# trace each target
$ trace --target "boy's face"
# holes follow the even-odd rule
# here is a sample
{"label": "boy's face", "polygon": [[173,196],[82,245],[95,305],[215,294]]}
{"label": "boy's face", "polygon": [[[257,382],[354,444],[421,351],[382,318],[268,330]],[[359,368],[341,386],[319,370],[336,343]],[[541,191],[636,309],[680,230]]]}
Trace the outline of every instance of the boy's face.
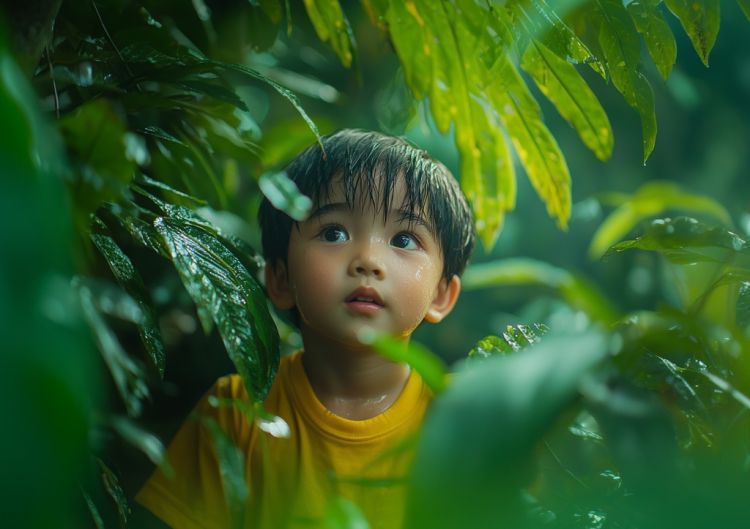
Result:
{"label": "boy's face", "polygon": [[443,259],[439,244],[426,224],[430,219],[409,217],[400,208],[405,196],[403,181],[396,184],[387,219],[367,199],[352,210],[347,205],[341,185],[334,182],[330,196],[315,209],[309,218],[291,231],[286,268],[281,262],[267,270],[267,283],[270,296],[279,309],[298,309],[303,337],[308,333],[313,333],[325,339],[357,345],[362,331],[371,330],[399,337],[408,337],[423,320],[437,322],[450,312],[458,296],[461,284],[457,276],[448,281],[442,277]]}

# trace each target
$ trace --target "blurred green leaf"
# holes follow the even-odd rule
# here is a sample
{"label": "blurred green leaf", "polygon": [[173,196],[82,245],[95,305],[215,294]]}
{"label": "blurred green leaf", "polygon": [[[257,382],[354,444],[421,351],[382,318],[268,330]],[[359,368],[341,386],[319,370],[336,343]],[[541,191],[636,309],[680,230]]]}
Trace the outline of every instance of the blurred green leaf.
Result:
{"label": "blurred green leaf", "polygon": [[597,3],[600,8],[598,41],[608,65],[608,69],[614,85],[623,96],[628,105],[637,110],[641,118],[643,141],[643,158],[645,163],[654,148],[657,130],[653,94],[651,86],[639,69],[640,51],[640,44],[635,26],[620,0],[599,0]]}
{"label": "blurred green leaf", "polygon": [[468,266],[462,280],[462,285],[465,290],[471,290],[509,285],[524,285],[535,284],[549,287],[555,290],[574,308],[582,310],[595,320],[606,322],[614,322],[618,317],[618,312],[598,290],[584,279],[564,269],[536,260],[524,258],[511,258]]}
{"label": "blurred green leaf", "polygon": [[560,114],[573,125],[584,143],[602,162],[611,156],[614,140],[608,117],[595,95],[586,82],[570,63],[554,54],[539,41],[533,39],[523,55],[522,68],[531,75],[540,90],[555,106]]}
{"label": "blurred green leaf", "polygon": [[341,496],[336,496],[327,505],[324,517],[323,524],[327,529],[370,529],[370,525],[362,512],[356,504],[349,500]]}
{"label": "blurred green leaf", "polygon": [[106,225],[96,216],[92,224],[91,239],[108,264],[119,285],[134,299],[140,310],[141,315],[140,320],[137,324],[139,334],[150,359],[160,375],[164,375],[166,355],[156,315],[151,301],[142,279],[130,259],[115,242]]}
{"label": "blurred green leaf", "polygon": [[105,525],[100,512],[96,505],[88,493],[82,491],[83,497],[92,520],[93,520],[94,524],[97,529],[105,529]]}
{"label": "blurred green leaf", "polygon": [[87,215],[96,210],[104,201],[116,202],[122,199],[127,187],[133,179],[136,166],[126,153],[126,131],[125,126],[106,100],[98,99],[85,104],[69,115],[62,118],[58,123],[69,151],[75,172],[71,186],[76,204],[76,213],[79,217],[79,224],[87,223]]}
{"label": "blurred green leaf", "polygon": [[279,172],[277,173],[265,174],[260,177],[258,184],[262,192],[274,207],[284,212],[296,221],[301,221],[305,219],[310,212],[312,205],[311,199],[300,192],[294,182],[290,180],[285,172]]}
{"label": "blurred green leaf", "polygon": [[446,386],[446,367],[440,358],[424,346],[412,341],[406,342],[384,335],[365,335],[361,337],[364,342],[371,344],[383,356],[395,362],[407,363],[418,372],[424,381],[436,395],[442,392]]}
{"label": "blurred green leaf", "polygon": [[533,449],[552,422],[575,398],[577,389],[588,373],[606,358],[608,347],[607,337],[598,331],[591,329],[582,333],[566,335],[546,335],[545,340],[520,353],[492,357],[481,363],[469,363],[454,376],[446,391],[433,402],[431,412],[426,418],[413,468],[406,526],[436,528],[518,526],[521,518],[520,487],[526,484]]}
{"label": "blurred green leaf", "polygon": [[348,21],[342,10],[339,0],[304,0],[305,7],[318,36],[324,42],[329,42],[345,67],[351,66],[354,56],[354,37]]}
{"label": "blurred green leaf", "polygon": [[111,300],[107,297],[110,293],[102,290],[102,284],[93,282],[89,279],[78,277],[73,279],[73,284],[79,295],[84,317],[94,334],[100,353],[113,378],[116,387],[125,405],[129,415],[135,417],[139,416],[142,408],[142,400],[149,396],[145,373],[135,360],[128,355],[122,347],[115,333],[106,322],[102,314],[102,309],[108,309],[107,312],[114,312],[121,316],[138,322],[140,317],[140,308],[124,292],[120,292],[115,300]]}
{"label": "blurred green leaf", "polygon": [[737,325],[748,334],[748,326],[750,326],[750,277],[748,277],[742,283],[739,290],[736,308],[737,318]]}
{"label": "blurred green leaf", "polygon": [[750,0],[737,0],[739,6],[745,15],[748,19],[749,22],[750,20]]}
{"label": "blurred green leaf", "polygon": [[709,56],[717,37],[720,23],[720,0],[665,0],[665,3],[671,12],[677,17],[691,41],[695,50],[704,64],[708,67]]}
{"label": "blurred green leaf", "polygon": [[213,441],[219,467],[225,498],[229,508],[231,528],[244,528],[243,519],[245,504],[249,494],[248,486],[245,480],[245,455],[234,443],[232,439],[225,433],[216,421],[208,417],[201,417],[200,420],[209,432]]}
{"label": "blurred green leaf", "polygon": [[677,46],[673,32],[664,18],[659,8],[660,0],[638,0],[628,4],[627,9],[639,33],[643,35],[650,55],[664,81],[668,78],[676,60],[677,52]]}
{"label": "blurred green leaf", "polygon": [[707,196],[686,192],[679,185],[666,181],[651,181],[644,184],[631,196],[622,194],[618,197],[619,207],[608,216],[601,224],[593,236],[589,249],[589,257],[598,258],[605,254],[606,250],[619,241],[640,222],[645,219],[662,213],[671,209],[690,211],[711,215],[725,224],[731,224],[731,217],[722,204]]}
{"label": "blurred green leaf", "polygon": [[265,296],[261,288],[237,258],[213,235],[200,227],[175,218],[159,217],[153,224],[169,248],[172,260],[186,288],[196,304],[206,311],[217,325],[228,353],[243,380],[252,399],[258,401],[264,400],[275,375],[279,359],[279,347],[277,330],[269,313]]}
{"label": "blurred green leaf", "polygon": [[164,472],[168,475],[172,472],[168,462],[165,457],[165,448],[162,442],[153,434],[144,430],[134,422],[128,418],[114,415],[109,418],[109,423],[113,430],[124,440],[147,456],[150,461],[156,465],[161,466]]}

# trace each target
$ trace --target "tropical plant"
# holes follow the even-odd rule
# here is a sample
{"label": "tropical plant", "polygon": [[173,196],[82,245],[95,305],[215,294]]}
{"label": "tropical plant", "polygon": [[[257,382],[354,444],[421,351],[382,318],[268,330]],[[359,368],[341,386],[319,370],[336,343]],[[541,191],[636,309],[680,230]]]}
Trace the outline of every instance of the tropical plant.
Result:
{"label": "tropical plant", "polygon": [[[261,194],[298,219],[309,205],[279,170],[290,155],[318,137],[317,123],[333,124],[324,104],[336,89],[312,75],[298,75],[272,60],[295,32],[305,32],[295,4],[277,1],[212,3],[194,0],[189,10],[177,1],[66,2],[51,0],[4,7],[10,44],[0,44],[3,123],[15,133],[4,144],[3,173],[14,176],[7,197],[31,197],[3,207],[11,227],[28,217],[44,238],[31,248],[21,234],[3,246],[21,249],[2,280],[25,277],[44,288],[19,306],[34,317],[3,318],[19,324],[11,350],[27,335],[30,321],[59,330],[87,322],[101,360],[94,358],[76,330],[57,345],[87,370],[100,361],[110,372],[111,403],[96,394],[85,404],[86,388],[96,391],[95,378],[49,368],[49,382],[60,387],[75,425],[44,431],[63,442],[59,447],[41,446],[37,477],[51,469],[56,482],[24,488],[28,497],[50,498],[59,487],[78,492],[78,477],[71,468],[82,463],[82,437],[88,433],[94,479],[81,480],[84,500],[97,527],[127,523],[130,506],[107,457],[115,438],[134,445],[157,464],[164,448],[137,421],[178,345],[184,344],[193,312],[209,339],[196,347],[223,348],[259,404],[273,379],[281,342],[294,342],[295,334],[271,316],[255,276],[262,262],[256,251],[255,209]],[[641,118],[644,161],[653,149],[656,133],[654,102],[640,51],[642,39],[661,77],[668,77],[676,56],[675,38],[664,16],[664,4],[677,18],[706,65],[719,29],[719,0],[625,2],[605,0],[553,3],[524,1],[364,0],[362,4],[372,23],[393,45],[407,89],[415,100],[425,100],[438,130],[452,131],[461,157],[460,180],[475,212],[477,229],[487,248],[491,247],[517,197],[511,145],[551,216],[564,228],[571,212],[570,177],[564,156],[544,120],[530,79],[599,159],[608,159],[614,146],[611,124],[595,93],[600,83],[590,71],[609,81]],[[727,418],[737,410],[710,398],[716,391],[742,406],[746,388],[738,351],[745,351],[748,309],[744,241],[725,231],[682,220],[662,223],[628,246],[662,251],[671,258],[711,268],[711,283],[685,266],[673,270],[686,308],[622,316],[595,287],[571,272],[529,260],[475,265],[465,277],[467,288],[524,282],[544,283],[605,328],[557,339],[550,333],[535,349],[492,362],[484,377],[507,377],[509,385],[490,400],[533,421],[507,424],[508,438],[499,429],[478,439],[477,456],[507,445],[498,466],[527,459],[547,422],[573,409],[567,405],[580,387],[585,399],[576,411],[580,458],[589,457],[588,445],[608,424],[631,429],[632,421],[607,406],[621,394],[602,381],[609,375],[674,395],[699,395],[676,413],[684,449],[722,437],[720,420],[740,429],[745,423]],[[722,209],[672,190],[644,188],[635,199],[615,197],[631,209],[609,220],[591,246],[599,255],[639,220],[675,205],[729,219]],[[304,2],[314,33],[331,47],[344,67],[360,65],[352,27],[338,0]],[[482,466],[466,469],[480,518],[500,513],[486,503],[500,491],[522,491],[522,464],[501,482],[487,481]],[[7,368],[10,391],[44,402],[46,393],[35,393],[12,374],[51,361],[42,334],[29,346],[35,353]],[[564,501],[547,493],[561,480],[549,472],[537,498],[542,508],[583,527],[600,508],[566,510]],[[452,400],[473,402],[496,385],[483,378],[475,386],[458,375],[456,389],[447,389],[437,410],[449,408]],[[422,466],[452,445],[432,446],[451,418],[438,413],[425,432]],[[528,371],[528,379],[513,380],[511,372],[549,365],[561,347],[585,351],[565,370]],[[441,366],[426,350],[408,356],[442,389]],[[632,489],[647,501],[649,490],[637,474],[632,488],[618,488],[613,508],[624,509]],[[18,271],[49,247],[55,257],[47,267]],[[601,457],[610,482],[626,481],[625,471]],[[703,365],[672,356],[673,332],[688,353]],[[289,88],[311,96],[305,106],[319,110],[313,121]],[[421,525],[425,496],[414,494],[414,524]],[[657,210],[640,207],[655,195],[673,197]],[[37,512],[28,527],[50,527],[49,513]],[[520,399],[533,387],[547,387],[544,400]],[[272,97],[267,122],[260,120],[257,101]],[[4,520],[17,520],[32,502],[19,502]],[[69,512],[62,525],[77,526],[77,517],[58,499],[59,512]],[[12,416],[55,415],[52,410],[32,408]],[[34,433],[28,432],[6,450],[14,454]],[[254,420],[268,420],[259,406],[247,410]],[[619,434],[610,432],[612,454],[617,456]],[[471,429],[487,417],[468,414]],[[659,227],[669,227],[684,237],[677,241]],[[659,415],[654,431],[663,433],[663,414]],[[514,504],[506,512],[517,516],[524,509]],[[416,471],[415,491],[426,476]],[[289,110],[296,112],[295,126],[286,118]],[[20,477],[23,466],[7,465]],[[14,301],[24,297],[14,284]],[[737,1],[749,17],[747,2]],[[701,350],[687,347],[697,339]]]}

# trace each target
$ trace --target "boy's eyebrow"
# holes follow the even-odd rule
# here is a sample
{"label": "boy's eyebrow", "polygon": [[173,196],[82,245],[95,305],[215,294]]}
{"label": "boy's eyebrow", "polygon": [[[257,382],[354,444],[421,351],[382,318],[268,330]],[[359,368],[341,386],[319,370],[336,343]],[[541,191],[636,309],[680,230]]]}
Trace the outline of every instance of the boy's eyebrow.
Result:
{"label": "boy's eyebrow", "polygon": [[[433,227],[423,216],[419,214],[404,208],[390,210],[389,215],[394,215],[398,222],[405,222],[412,224],[420,225],[432,232]],[[347,203],[343,202],[336,202],[323,205],[315,209],[308,217],[305,221],[309,221],[333,212],[349,211],[353,210]]]}

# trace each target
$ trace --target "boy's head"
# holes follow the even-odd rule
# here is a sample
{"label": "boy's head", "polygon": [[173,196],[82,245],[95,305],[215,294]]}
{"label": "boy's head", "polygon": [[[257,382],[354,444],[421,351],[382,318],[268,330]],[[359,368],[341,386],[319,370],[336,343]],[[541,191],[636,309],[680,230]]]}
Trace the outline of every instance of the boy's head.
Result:
{"label": "boy's head", "polygon": [[460,277],[475,243],[471,213],[457,183],[446,167],[404,141],[372,132],[344,130],[322,138],[325,153],[317,143],[304,151],[287,168],[287,175],[314,204],[307,220],[296,222],[264,200],[260,209],[263,249],[267,261],[266,278],[269,295],[278,308],[291,309],[305,339],[315,333],[339,341],[356,341],[364,327],[407,338],[423,320],[438,322],[451,311],[460,291]]}
{"label": "boy's head", "polygon": [[[429,221],[431,229],[439,243],[443,258],[443,276],[447,279],[462,274],[473,249],[475,241],[471,212],[455,178],[444,165],[402,139],[366,131],[345,129],[321,138],[325,154],[318,143],[313,144],[294,159],[286,169],[288,176],[297,186],[302,193],[312,199],[313,209],[323,201],[329,198],[335,183],[342,186],[347,204],[354,209],[369,201],[379,211],[387,212],[393,207],[403,207],[409,214],[423,214]],[[267,262],[273,266],[278,262],[286,262],[291,231],[296,222],[264,198],[259,212],[264,256]],[[391,204],[394,190],[399,179],[403,179],[406,194],[404,204]]]}

